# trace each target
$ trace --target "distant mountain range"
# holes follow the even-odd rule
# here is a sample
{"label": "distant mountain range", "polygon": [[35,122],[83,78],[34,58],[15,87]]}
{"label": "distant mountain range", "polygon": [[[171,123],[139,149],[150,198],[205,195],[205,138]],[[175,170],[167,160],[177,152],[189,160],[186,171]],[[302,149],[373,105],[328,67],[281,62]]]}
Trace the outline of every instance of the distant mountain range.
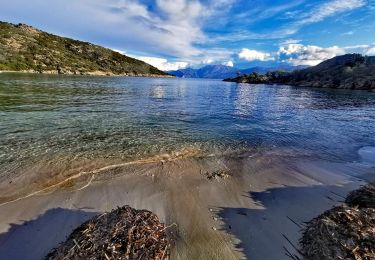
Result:
{"label": "distant mountain range", "polygon": [[300,69],[306,68],[306,66],[293,66],[285,64],[276,67],[254,67],[246,69],[240,69],[228,66],[222,65],[208,65],[198,69],[189,68],[172,71],[168,71],[168,73],[177,77],[184,78],[201,78],[218,79],[222,79],[234,77],[238,76],[238,74],[247,74],[255,72],[263,74],[268,72],[277,70],[282,71],[286,71],[288,72]]}
{"label": "distant mountain range", "polygon": [[50,34],[24,24],[13,24],[4,22],[0,22],[0,71],[15,71],[55,74],[106,75],[147,76],[171,76],[144,62],[121,54],[110,49],[89,43],[75,40]]}
{"label": "distant mountain range", "polygon": [[359,54],[345,54],[347,55],[338,56],[323,62],[315,66],[292,72],[281,72],[279,71],[269,72],[263,75],[256,73],[249,74],[227,79],[224,80],[239,83],[264,84],[283,84],[306,87],[331,88],[345,89],[368,90],[375,90],[375,56],[363,56]]}

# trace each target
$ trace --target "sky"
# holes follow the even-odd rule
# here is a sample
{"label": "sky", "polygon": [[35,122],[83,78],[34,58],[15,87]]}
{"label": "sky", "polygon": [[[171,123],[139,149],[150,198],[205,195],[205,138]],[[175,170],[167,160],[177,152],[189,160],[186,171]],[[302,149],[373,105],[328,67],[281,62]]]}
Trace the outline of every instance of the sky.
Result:
{"label": "sky", "polygon": [[41,0],[1,0],[0,20],[15,23],[25,23],[51,33],[94,43],[113,49],[122,53],[145,61],[163,70],[174,70],[189,67],[201,67],[208,64],[221,64],[243,69],[258,66],[272,67],[282,64],[312,66],[338,55],[349,53],[360,53],[366,55],[375,55],[375,0],[219,0]]}

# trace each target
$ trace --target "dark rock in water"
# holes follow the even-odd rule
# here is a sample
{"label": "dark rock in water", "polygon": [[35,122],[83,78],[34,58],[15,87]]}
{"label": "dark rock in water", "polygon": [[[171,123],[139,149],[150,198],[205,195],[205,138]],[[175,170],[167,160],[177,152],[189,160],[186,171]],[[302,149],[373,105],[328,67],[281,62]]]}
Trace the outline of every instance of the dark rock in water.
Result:
{"label": "dark rock in water", "polygon": [[285,84],[295,86],[326,88],[348,89],[365,90],[375,90],[375,57],[369,57],[358,54],[346,54],[348,55],[339,56],[323,62],[316,66],[292,72],[283,72],[279,71],[269,72],[263,75],[259,75],[255,73],[249,75],[245,75],[234,78],[225,79],[225,81],[256,84]]}
{"label": "dark rock in water", "polygon": [[170,244],[167,238],[166,227],[161,223],[156,215],[149,211],[145,210],[136,210],[128,206],[115,209],[111,212],[97,216],[83,224],[74,231],[65,242],[46,256],[46,259],[155,259],[162,260],[169,258],[169,252]]}

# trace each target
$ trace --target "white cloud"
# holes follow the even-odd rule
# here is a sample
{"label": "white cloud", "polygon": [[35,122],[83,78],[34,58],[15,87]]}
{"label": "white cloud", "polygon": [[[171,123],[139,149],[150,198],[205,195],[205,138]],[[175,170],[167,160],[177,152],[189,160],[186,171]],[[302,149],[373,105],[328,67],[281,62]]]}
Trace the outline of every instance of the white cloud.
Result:
{"label": "white cloud", "polygon": [[369,56],[375,56],[375,46],[373,46],[373,47],[368,49],[365,54]]}
{"label": "white cloud", "polygon": [[242,59],[249,61],[254,61],[258,60],[261,61],[265,61],[274,60],[270,53],[262,52],[256,50],[252,50],[245,48],[243,48],[238,55],[239,58]]}
{"label": "white cloud", "polygon": [[332,0],[334,1],[329,1],[321,5],[305,16],[307,17],[302,17],[303,19],[298,23],[303,24],[308,24],[318,22],[323,20],[328,17],[335,15],[335,14],[344,12],[349,11],[363,6],[367,3],[366,2],[365,0]]}
{"label": "white cloud", "polygon": [[[131,53],[141,53],[147,61],[161,69],[178,68],[192,64],[197,65],[214,63],[219,64],[230,61],[236,61],[233,51],[223,48],[215,48],[215,46],[226,46],[218,42],[232,42],[256,39],[284,39],[300,29],[305,25],[323,20],[338,13],[344,13],[374,1],[370,0],[332,0],[320,1],[320,6],[312,5],[311,9],[306,11],[302,9],[292,13],[288,19],[282,21],[280,27],[271,31],[262,28],[257,31],[249,31],[249,25],[253,22],[267,19],[271,17],[281,16],[282,12],[298,9],[300,4],[306,3],[306,0],[297,0],[282,4],[272,3],[265,9],[259,1],[259,5],[247,2],[246,6],[251,8],[244,8],[236,14],[230,9],[233,5],[238,6],[240,2],[233,0],[155,0],[151,1],[139,0],[54,0],[52,5],[46,0],[18,0],[14,1],[2,1],[0,11],[0,17],[11,22],[25,22],[50,32],[87,41],[117,49],[126,50]],[[274,54],[247,49],[243,49],[238,55],[241,59],[266,61],[274,59]],[[210,30],[210,38],[204,29],[222,28],[217,38],[213,34],[214,30]],[[287,44],[296,44],[300,41],[290,40]],[[154,57],[174,57],[168,60]],[[281,25],[292,21],[286,26]],[[225,27],[228,23],[233,26]]]}
{"label": "white cloud", "polygon": [[355,33],[353,31],[349,31],[342,34],[346,36],[352,35]]}
{"label": "white cloud", "polygon": [[234,65],[233,61],[226,61],[228,62],[223,62],[222,65],[229,66],[230,67],[234,67]]}
{"label": "white cloud", "polygon": [[123,55],[127,55],[126,52],[118,49],[111,49],[114,51],[119,53]]}
{"label": "white cloud", "polygon": [[283,41],[282,40],[281,45],[296,44],[300,43],[301,41],[302,40],[288,39]]}
{"label": "white cloud", "polygon": [[296,43],[292,43],[288,44],[284,44],[286,45],[280,47],[278,52],[279,56],[280,54],[291,55],[296,53],[300,53],[303,50],[304,46],[304,45]]}
{"label": "white cloud", "polygon": [[146,1],[136,0],[55,0],[52,6],[47,0],[37,0],[33,1],[23,0],[7,1],[1,4],[0,17],[12,22],[23,22],[40,27],[44,30],[61,35],[72,37],[117,49],[122,49],[134,52],[139,52],[151,54],[150,56],[172,56],[184,59],[203,55],[202,50],[195,44],[207,41],[207,37],[203,30],[204,23],[225,9],[233,0],[208,1],[196,0],[156,0],[151,4]]}
{"label": "white cloud", "polygon": [[222,64],[222,63],[227,61],[232,60],[234,54],[232,50],[230,50],[223,48],[211,48],[209,49],[205,49],[201,55],[189,58],[184,60],[194,67],[198,67],[203,65],[212,64]]}
{"label": "white cloud", "polygon": [[189,64],[190,63],[184,62],[169,62],[167,59],[155,57],[140,56],[136,56],[132,55],[131,57],[141,60],[159,69],[164,71],[175,70],[186,68]]}
{"label": "white cloud", "polygon": [[246,12],[232,15],[232,19],[240,21],[244,24],[250,24],[254,21],[258,21],[268,17],[278,14],[282,11],[284,12],[284,16],[280,14],[280,19],[285,18],[292,21],[291,22],[269,32],[261,32],[251,31],[246,28],[238,29],[229,33],[218,35],[210,38],[209,41],[231,42],[236,41],[241,41],[257,39],[280,39],[288,37],[298,32],[303,27],[310,24],[319,22],[329,17],[332,17],[338,14],[348,12],[356,9],[365,6],[368,0],[331,0],[321,1],[321,3],[315,6],[311,4],[307,11],[302,9],[287,12],[286,10],[297,6],[306,1],[296,1],[298,0],[283,5],[264,8],[260,11],[254,3],[252,8],[246,9]]}
{"label": "white cloud", "polygon": [[357,49],[365,49],[369,47],[370,46],[365,44],[363,45],[356,45],[342,47],[346,50]]}
{"label": "white cloud", "polygon": [[297,12],[294,16],[295,22],[281,29],[278,34],[286,36],[294,34],[300,30],[303,26],[322,21],[327,18],[336,15],[336,14],[348,12],[361,7],[365,6],[367,2],[366,0],[332,0],[330,1],[325,1],[323,4],[319,5],[308,12]]}
{"label": "white cloud", "polygon": [[305,46],[301,44],[290,44],[285,46],[281,46],[278,52],[278,55],[285,55],[287,58],[282,61],[290,63],[294,65],[304,65],[313,66],[318,64],[328,59],[330,59],[336,56],[345,54],[346,53],[344,49],[336,46],[331,47],[327,48],[323,48],[318,46],[309,45]]}
{"label": "white cloud", "polygon": [[204,60],[203,59],[202,64],[211,64],[215,61],[213,59],[209,58]]}

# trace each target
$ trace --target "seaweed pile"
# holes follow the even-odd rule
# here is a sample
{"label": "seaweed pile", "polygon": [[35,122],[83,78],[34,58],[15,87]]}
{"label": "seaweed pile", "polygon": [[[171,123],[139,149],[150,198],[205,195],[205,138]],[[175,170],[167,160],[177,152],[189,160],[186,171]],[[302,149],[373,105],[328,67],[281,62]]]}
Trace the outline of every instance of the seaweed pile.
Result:
{"label": "seaweed pile", "polygon": [[218,170],[216,171],[210,172],[206,172],[204,173],[207,179],[212,181],[213,180],[225,179],[231,176],[230,175],[228,172],[227,172],[223,170]]}
{"label": "seaweed pile", "polygon": [[107,213],[97,216],[86,222],[76,229],[68,238],[65,242],[46,256],[46,259],[143,259],[149,259],[162,260],[168,258],[170,245],[166,232],[166,227],[161,223],[156,215],[149,211],[145,210],[136,210],[128,206],[124,206]]}
{"label": "seaweed pile", "polygon": [[349,194],[346,199],[346,204],[336,207],[326,212],[308,223],[304,231],[303,237],[300,242],[302,247],[302,253],[306,259],[350,259],[363,260],[375,259],[375,209],[374,205],[375,197],[375,183],[371,183]]}
{"label": "seaweed pile", "polygon": [[345,201],[346,204],[353,207],[358,206],[358,207],[367,208],[375,208],[375,182],[374,182],[350,193],[347,197]]}

